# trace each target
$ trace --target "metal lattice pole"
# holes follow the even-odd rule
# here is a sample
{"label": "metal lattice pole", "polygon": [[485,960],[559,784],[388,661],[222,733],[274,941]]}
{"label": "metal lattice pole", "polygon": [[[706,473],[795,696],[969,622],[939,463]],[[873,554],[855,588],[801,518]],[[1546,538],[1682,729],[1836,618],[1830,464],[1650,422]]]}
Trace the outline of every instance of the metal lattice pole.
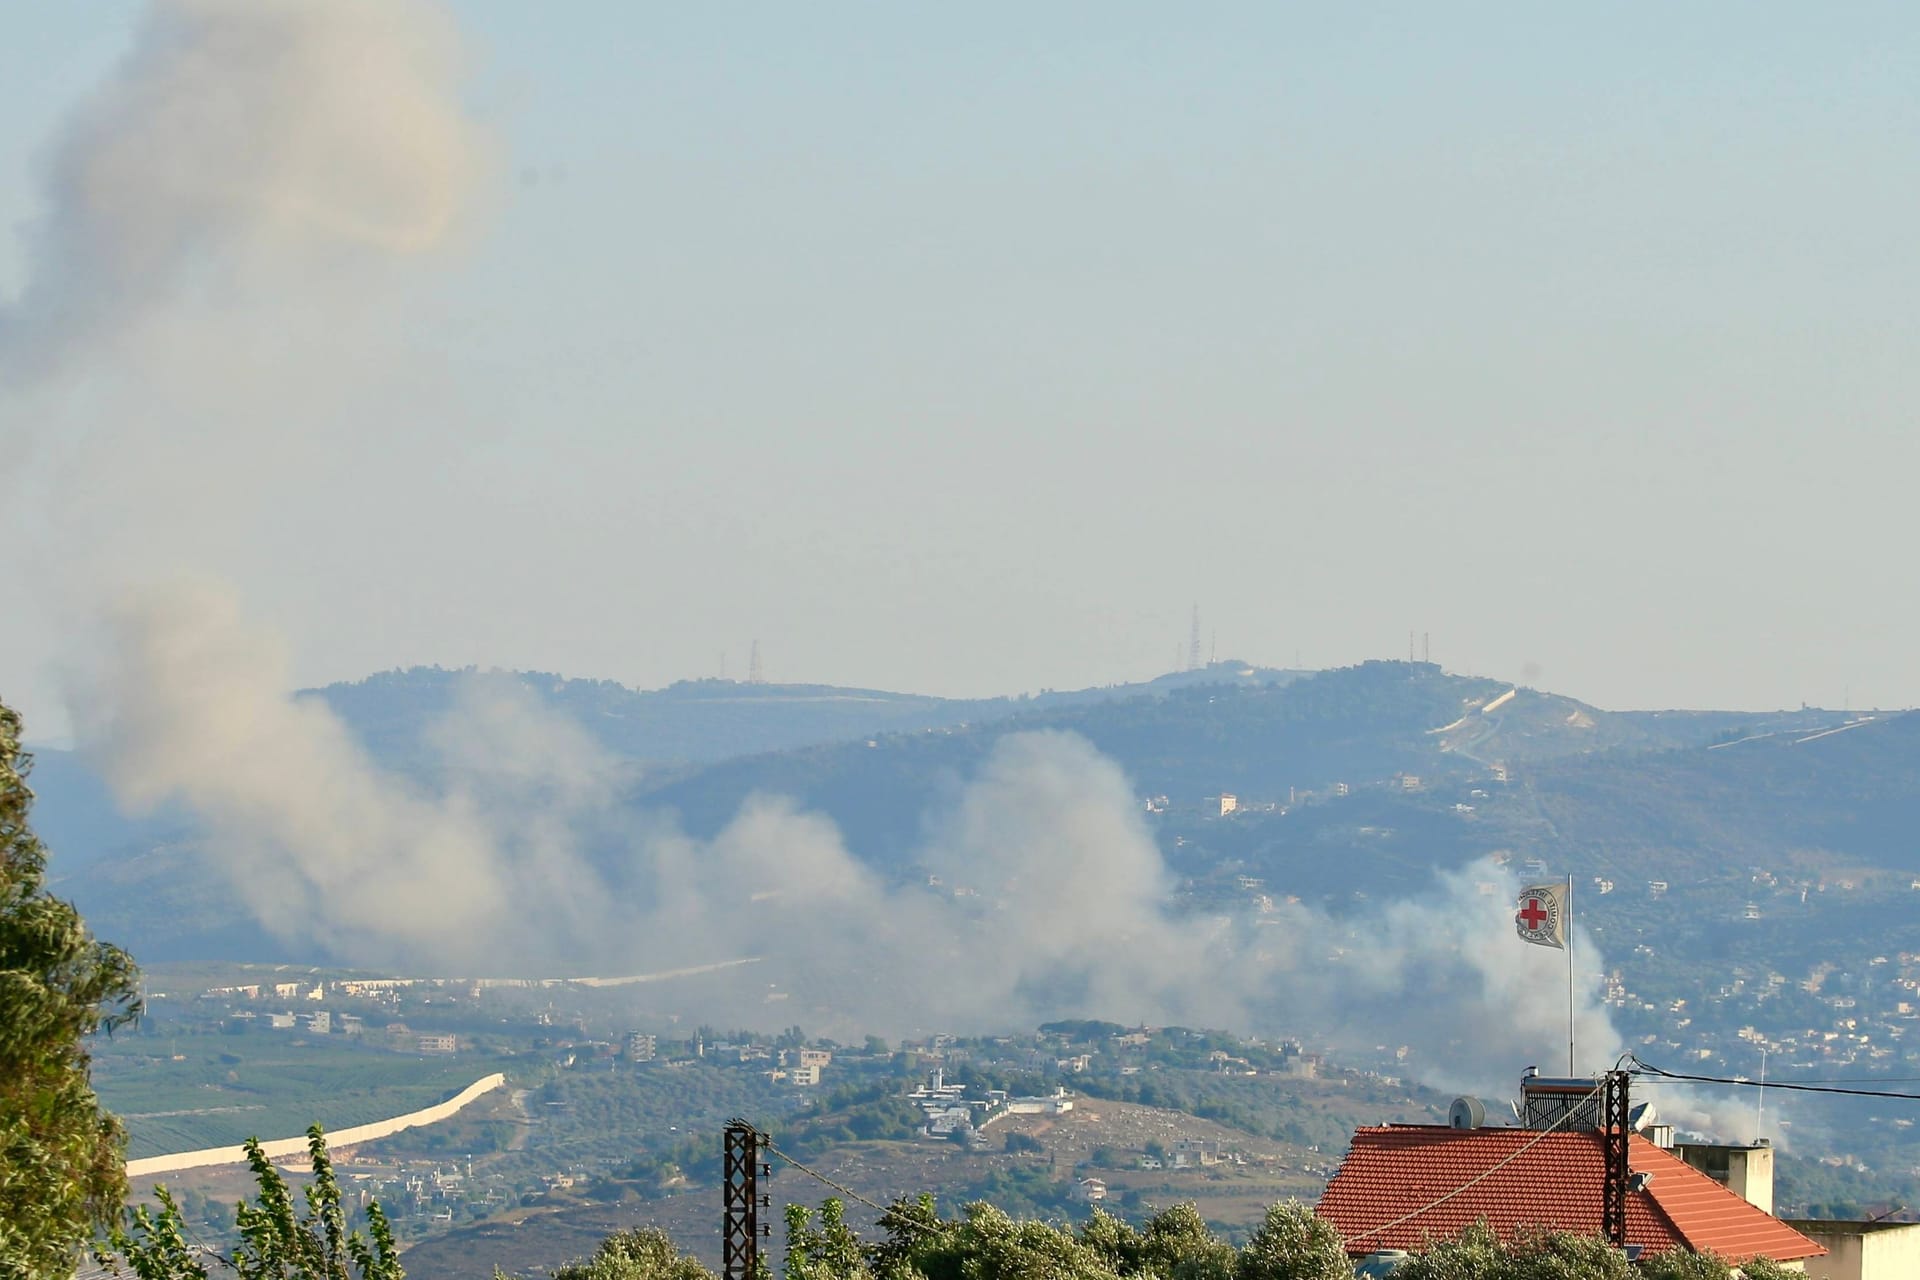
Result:
{"label": "metal lattice pole", "polygon": [[747,1121],[736,1118],[727,1125],[724,1134],[723,1174],[723,1280],[756,1280],[760,1236],[759,1211],[761,1199],[758,1189],[759,1165],[759,1134]]}
{"label": "metal lattice pole", "polygon": [[1604,1149],[1603,1214],[1603,1233],[1608,1241],[1617,1248],[1626,1247],[1626,1209],[1629,1180],[1629,1077],[1625,1071],[1616,1070],[1607,1073],[1604,1086],[1601,1133]]}

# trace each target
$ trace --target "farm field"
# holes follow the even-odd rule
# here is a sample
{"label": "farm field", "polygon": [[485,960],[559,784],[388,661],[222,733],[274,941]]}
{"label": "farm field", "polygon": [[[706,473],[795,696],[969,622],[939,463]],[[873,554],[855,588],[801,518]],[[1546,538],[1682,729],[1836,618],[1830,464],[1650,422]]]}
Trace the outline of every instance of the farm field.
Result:
{"label": "farm field", "polygon": [[105,1106],[123,1119],[128,1129],[130,1159],[242,1142],[251,1136],[266,1139],[296,1136],[316,1121],[331,1130],[381,1119],[438,1103],[500,1064],[493,1058],[411,1055],[346,1043],[325,1043],[256,1033],[244,1036],[118,1037],[95,1045],[94,1085]]}

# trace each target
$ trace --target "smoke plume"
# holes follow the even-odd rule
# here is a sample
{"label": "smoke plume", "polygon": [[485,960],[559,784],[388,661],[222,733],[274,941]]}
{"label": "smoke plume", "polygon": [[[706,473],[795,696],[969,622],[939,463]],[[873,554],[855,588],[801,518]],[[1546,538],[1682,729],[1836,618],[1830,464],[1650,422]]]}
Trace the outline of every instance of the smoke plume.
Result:
{"label": "smoke plume", "polygon": [[[1564,1035],[1564,971],[1510,936],[1510,883],[1493,867],[1439,879],[1422,901],[1371,902],[1349,918],[1285,904],[1267,916],[1184,911],[1122,771],[1079,737],[1009,734],[928,826],[913,882],[889,881],[852,856],[834,824],[779,797],[755,797],[710,841],[624,802],[622,767],[515,690],[480,683],[429,738],[439,764],[431,784],[382,771],[323,705],[291,698],[287,643],[217,584],[119,587],[150,559],[208,568],[247,544],[276,507],[272,475],[358,461],[356,429],[391,452],[409,415],[386,403],[359,428],[325,398],[370,383],[364,328],[381,314],[380,293],[361,286],[384,265],[445,243],[469,213],[489,148],[460,105],[460,43],[438,11],[414,0],[156,0],[123,63],[54,141],[44,164],[45,213],[30,230],[28,284],[0,313],[0,387],[12,393],[85,382],[87,392],[28,441],[92,436],[45,468],[42,503],[95,541],[86,569],[65,535],[52,574],[107,618],[72,700],[77,731],[129,806],[184,802],[204,823],[205,851],[253,915],[278,934],[355,964],[478,974],[626,973],[687,968],[758,956],[700,1015],[752,1026],[776,1019],[865,1032],[1008,1028],[1069,1015],[1307,1032],[1332,1043],[1404,1050],[1409,1075],[1500,1088],[1518,1064],[1554,1061]],[[1579,1015],[1595,1060],[1614,1051],[1612,1031],[1589,995]]]}
{"label": "smoke plume", "polygon": [[44,213],[29,232],[29,280],[20,298],[0,312],[0,385],[21,386],[84,357],[98,363],[123,341],[196,297],[242,297],[334,271],[362,252],[379,256],[419,252],[443,242],[467,205],[486,151],[481,137],[458,109],[459,45],[438,12],[412,0],[157,0],[119,70],[70,120],[43,163]]}
{"label": "smoke plume", "polygon": [[[621,766],[517,686],[477,676],[456,708],[427,737],[439,756],[431,786],[382,771],[321,702],[289,697],[283,644],[216,588],[153,592],[115,612],[102,659],[78,701],[83,737],[129,805],[185,804],[205,822],[207,852],[258,919],[281,936],[350,964],[489,976],[616,975],[689,968],[754,957],[760,963],[686,1013],[747,1026],[766,1020],[769,994],[786,1003],[774,1017],[844,1034],[1003,1030],[1064,1016],[1263,1029],[1356,1048],[1397,1050],[1411,1075],[1440,1085],[1492,1088],[1534,1062],[1553,1068],[1565,1050],[1566,986],[1560,954],[1522,946],[1511,934],[1512,881],[1490,863],[1438,877],[1428,897],[1370,904],[1343,918],[1291,903],[1267,914],[1210,915],[1184,910],[1122,770],[1079,736],[1051,731],[1004,736],[946,809],[927,816],[927,838],[911,860],[926,876],[891,884],[851,854],[834,823],[778,797],[755,796],[713,840],[699,840],[624,801]],[[1613,1058],[1619,1044],[1589,991],[1578,1012],[1584,1067]]]}

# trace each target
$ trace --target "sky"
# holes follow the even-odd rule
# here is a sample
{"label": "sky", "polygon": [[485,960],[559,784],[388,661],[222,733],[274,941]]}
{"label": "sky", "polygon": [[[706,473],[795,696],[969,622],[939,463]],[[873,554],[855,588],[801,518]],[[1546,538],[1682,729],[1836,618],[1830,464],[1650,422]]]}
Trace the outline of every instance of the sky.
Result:
{"label": "sky", "polygon": [[[1500,6],[1104,5],[539,6],[476,0],[443,9],[459,111],[474,138],[447,230],[372,267],[353,254],[195,228],[193,201],[172,229],[190,265],[154,282],[129,316],[0,368],[0,696],[56,737],[66,724],[70,666],[117,595],[182,575],[221,580],[286,641],[293,680],[313,684],[416,663],[534,668],[646,686],[745,670],[756,638],[768,677],[970,696],[1146,679],[1179,663],[1196,603],[1210,652],[1277,666],[1405,657],[1411,629],[1449,669],[1527,681],[1610,707],[1908,706],[1920,701],[1908,510],[1920,459],[1915,299],[1920,296],[1920,20],[1907,5]],[[117,75],[149,6],[100,0],[14,14],[0,59],[0,306],[32,321],[63,145]],[[154,170],[206,174],[189,127]],[[213,59],[194,72],[216,82],[247,69]]]}

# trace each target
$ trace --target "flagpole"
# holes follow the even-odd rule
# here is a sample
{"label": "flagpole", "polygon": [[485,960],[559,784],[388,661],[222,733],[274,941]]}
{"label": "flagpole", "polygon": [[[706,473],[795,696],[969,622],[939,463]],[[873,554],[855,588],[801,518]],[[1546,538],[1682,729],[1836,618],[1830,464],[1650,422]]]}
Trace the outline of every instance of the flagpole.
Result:
{"label": "flagpole", "polygon": [[1573,955],[1574,939],[1573,916],[1573,875],[1569,871],[1567,879],[1566,941],[1568,963],[1568,1019],[1569,1077],[1575,1076],[1574,965]]}

